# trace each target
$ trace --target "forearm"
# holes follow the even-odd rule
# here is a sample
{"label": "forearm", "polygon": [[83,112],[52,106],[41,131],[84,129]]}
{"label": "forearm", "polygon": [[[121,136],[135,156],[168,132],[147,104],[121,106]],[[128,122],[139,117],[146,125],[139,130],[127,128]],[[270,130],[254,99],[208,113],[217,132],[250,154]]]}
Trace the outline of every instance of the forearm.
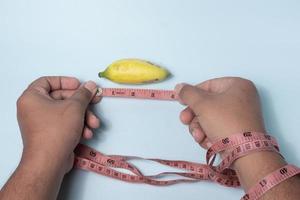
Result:
{"label": "forearm", "polygon": [[35,156],[31,156],[30,153],[24,153],[22,157],[21,161],[18,167],[6,184],[2,189],[0,195],[1,200],[37,200],[43,199],[44,200],[52,200],[56,199],[64,174],[63,165],[48,156],[41,153],[38,156],[35,152]]}
{"label": "forearm", "polygon": [[[259,152],[248,155],[237,160],[233,165],[238,174],[239,178],[244,189],[246,191],[249,189],[261,179],[267,175],[285,165],[287,164],[282,157],[278,154],[274,152],[270,152],[264,151],[266,152]],[[300,176],[295,176],[284,181],[266,193],[261,199],[268,200],[274,200],[278,199],[293,200],[298,199],[300,195]]]}

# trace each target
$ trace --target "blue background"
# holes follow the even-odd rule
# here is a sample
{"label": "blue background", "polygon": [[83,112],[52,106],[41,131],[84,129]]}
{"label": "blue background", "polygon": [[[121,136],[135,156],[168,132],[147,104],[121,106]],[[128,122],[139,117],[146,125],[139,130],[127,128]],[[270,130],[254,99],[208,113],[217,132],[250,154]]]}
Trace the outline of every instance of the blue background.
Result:
{"label": "blue background", "polygon": [[[131,57],[147,59],[168,68],[174,77],[165,82],[142,87],[172,89],[176,83],[185,82],[195,84],[214,77],[227,76],[241,76],[252,80],[257,84],[262,100],[266,123],[269,132],[278,138],[283,153],[289,162],[300,165],[299,127],[300,122],[299,93],[300,41],[300,3],[296,0],[283,1],[269,0],[234,1],[158,0],[84,0],[53,0],[49,1],[37,0],[0,0],[0,88],[1,92],[0,115],[1,128],[0,153],[0,186],[2,186],[18,164],[22,150],[22,143],[17,124],[15,103],[17,98],[31,81],[43,75],[65,75],[76,76],[83,81],[93,80],[102,86],[123,87],[97,77],[97,73],[116,59]],[[94,139],[87,144],[106,153],[144,156],[204,162],[205,151],[200,149],[189,134],[187,128],[180,123],[178,116],[182,106],[175,102],[168,102],[116,99],[106,98],[93,108],[103,120],[105,126],[98,130]],[[192,184],[182,184],[166,187],[157,187],[146,185],[129,184],[91,173],[76,170],[66,177],[58,199],[133,199],[238,199],[243,194],[243,190],[226,188],[212,183],[203,182]],[[156,172],[165,168],[147,162],[139,162],[146,173]]]}

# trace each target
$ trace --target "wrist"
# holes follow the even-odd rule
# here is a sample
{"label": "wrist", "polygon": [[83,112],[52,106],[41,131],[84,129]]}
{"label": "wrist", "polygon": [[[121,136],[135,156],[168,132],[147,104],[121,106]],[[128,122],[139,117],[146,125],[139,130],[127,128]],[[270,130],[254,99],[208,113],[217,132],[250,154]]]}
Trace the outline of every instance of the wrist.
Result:
{"label": "wrist", "polygon": [[[228,133],[223,135],[225,135],[225,137],[219,138],[216,140],[215,141],[221,140],[227,137],[231,137],[237,134],[252,132],[255,132],[263,134],[267,134],[263,125],[259,125],[255,126],[251,126],[255,128],[240,128],[236,127],[235,129],[231,129],[232,131],[230,132],[226,132]],[[226,149],[220,153],[221,158],[223,159],[235,148],[233,147]]]}
{"label": "wrist", "polygon": [[43,150],[39,150],[32,148],[24,148],[23,151],[21,160],[20,165],[23,166],[30,166],[30,168],[34,169],[41,172],[49,174],[54,174],[60,176],[64,176],[67,166],[66,160],[68,160],[61,157],[55,155],[51,152],[48,151],[44,149]]}
{"label": "wrist", "polygon": [[64,165],[52,159],[41,151],[39,152],[34,152],[26,148],[23,152],[21,160],[17,168],[12,176],[5,186],[4,192],[3,194],[5,199],[56,199],[57,194],[65,173],[62,166]]}
{"label": "wrist", "polygon": [[222,139],[213,144],[213,146],[208,150],[206,159],[208,164],[212,165],[215,157],[213,157],[217,152],[221,153],[222,161],[217,167],[217,171],[221,171],[231,166],[237,173],[239,179],[242,185],[246,191],[254,184],[263,177],[273,171],[285,165],[286,163],[283,157],[279,154],[278,149],[278,145],[275,138],[260,132],[249,131],[242,134],[235,134]]}
{"label": "wrist", "polygon": [[262,122],[260,123],[250,123],[248,124],[240,122],[236,122],[235,124],[231,125],[229,125],[229,128],[225,128],[214,130],[213,133],[219,133],[217,134],[208,134],[209,139],[213,142],[212,143],[230,136],[242,133],[249,132],[253,132],[266,133],[266,131]]}
{"label": "wrist", "polygon": [[246,191],[262,178],[273,171],[287,164],[286,163],[285,161],[279,154],[275,152],[266,151],[262,151],[260,152],[254,152],[250,154],[240,158],[235,161],[232,166],[235,171],[236,171],[242,185],[245,190]]}

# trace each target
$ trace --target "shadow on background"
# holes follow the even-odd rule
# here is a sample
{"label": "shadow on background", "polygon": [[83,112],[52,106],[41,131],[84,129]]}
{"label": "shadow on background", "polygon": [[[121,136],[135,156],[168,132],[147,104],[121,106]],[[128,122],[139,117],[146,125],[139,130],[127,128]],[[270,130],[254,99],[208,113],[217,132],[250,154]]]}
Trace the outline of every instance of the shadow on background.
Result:
{"label": "shadow on background", "polygon": [[280,150],[285,158],[286,158],[287,162],[294,163],[299,163],[300,161],[299,159],[300,157],[296,155],[293,149],[292,150],[286,139],[287,135],[285,134],[287,134],[279,122],[278,117],[280,116],[276,116],[275,110],[274,101],[276,101],[276,99],[272,99],[272,96],[268,90],[260,86],[258,86],[258,88],[262,104],[262,108],[267,132],[268,132],[276,138],[279,144]]}
{"label": "shadow on background", "polygon": [[[74,194],[75,194],[74,191],[75,190],[77,189],[76,185],[77,185],[76,181],[80,181],[80,185],[82,185],[82,183],[86,182],[86,178],[85,174],[81,174],[77,173],[80,171],[71,170],[68,174],[66,174],[64,178],[58,195],[57,200],[70,200],[75,198],[71,196]],[[76,192],[76,197],[78,199],[83,199],[83,193],[84,189],[82,189],[82,192]],[[79,175],[80,177],[80,178],[78,177]]]}

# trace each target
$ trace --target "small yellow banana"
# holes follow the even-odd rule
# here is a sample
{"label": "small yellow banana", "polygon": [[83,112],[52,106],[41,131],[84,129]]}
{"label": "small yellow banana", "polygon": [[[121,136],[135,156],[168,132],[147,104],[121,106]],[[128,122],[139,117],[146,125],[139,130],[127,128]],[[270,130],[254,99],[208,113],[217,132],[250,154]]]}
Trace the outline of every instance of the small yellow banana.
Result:
{"label": "small yellow banana", "polygon": [[105,71],[98,73],[99,77],[103,77],[108,79],[114,82],[120,83],[131,84],[139,84],[156,82],[161,81],[167,78],[169,74],[169,72],[165,69],[143,60],[137,59],[123,59],[114,62],[108,66],[105,70]]}

